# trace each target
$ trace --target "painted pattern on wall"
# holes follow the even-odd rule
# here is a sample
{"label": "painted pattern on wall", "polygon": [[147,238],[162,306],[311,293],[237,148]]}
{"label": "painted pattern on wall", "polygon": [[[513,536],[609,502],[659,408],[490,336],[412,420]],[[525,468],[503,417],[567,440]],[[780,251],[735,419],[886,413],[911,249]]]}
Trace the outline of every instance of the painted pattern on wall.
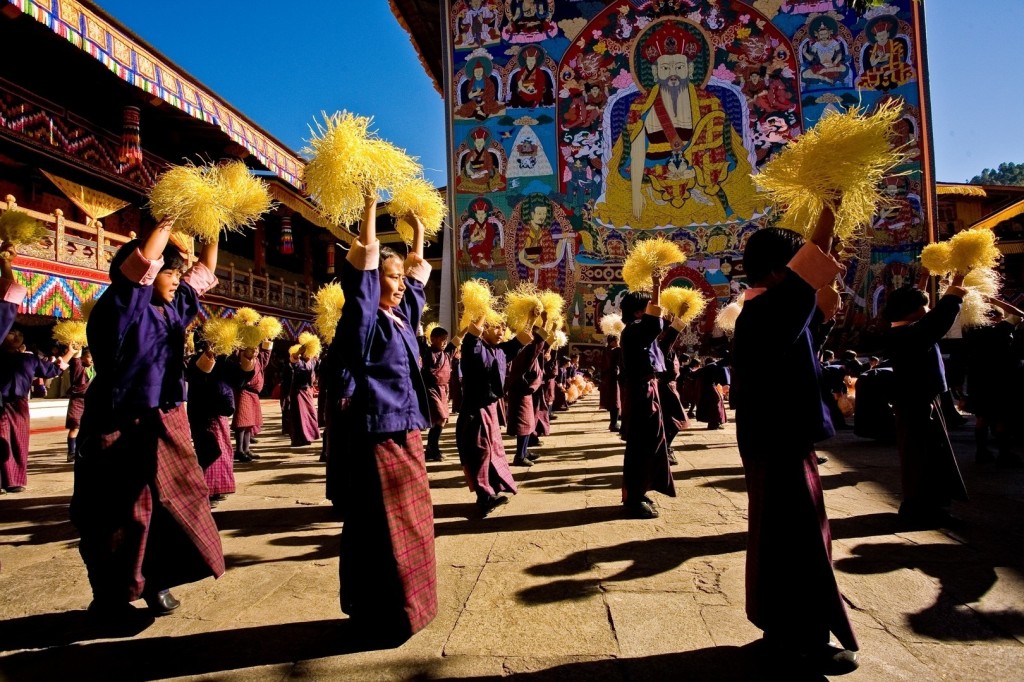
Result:
{"label": "painted pattern on wall", "polygon": [[815,124],[828,108],[859,105],[870,109],[893,97],[905,103],[898,137],[911,148],[911,159],[885,186],[891,201],[875,218],[846,281],[856,307],[851,323],[874,315],[891,284],[915,276],[915,259],[926,237],[922,197],[923,124],[918,91],[919,65],[914,62],[916,37],[910,0],[892,0],[858,18],[842,0],[799,2],[780,0],[448,0],[451,72],[447,99],[452,117],[452,182],[457,219],[457,263],[460,281],[476,276],[491,281],[499,292],[526,280],[563,293],[569,302],[570,339],[578,346],[602,340],[595,325],[602,315],[617,310],[622,296],[621,265],[631,244],[659,234],[677,242],[690,257],[668,277],[675,283],[701,289],[717,299],[691,332],[709,329],[718,308],[738,292],[746,238],[770,220],[772,211],[751,177],[791,139]]}

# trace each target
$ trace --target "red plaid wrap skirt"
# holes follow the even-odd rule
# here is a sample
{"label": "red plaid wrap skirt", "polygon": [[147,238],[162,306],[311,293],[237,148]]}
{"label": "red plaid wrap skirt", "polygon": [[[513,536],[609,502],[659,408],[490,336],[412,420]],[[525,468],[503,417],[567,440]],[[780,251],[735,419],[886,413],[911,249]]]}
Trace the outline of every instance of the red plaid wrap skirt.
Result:
{"label": "red plaid wrap skirt", "polygon": [[66,417],[65,428],[70,429],[79,429],[81,425],[81,418],[84,411],[84,397],[73,397],[69,399]]}
{"label": "red plaid wrap skirt", "polygon": [[30,431],[30,416],[28,399],[22,398],[6,398],[0,413],[0,473],[2,473],[1,487],[8,488],[27,485],[27,471]]}
{"label": "red plaid wrap skirt", "polygon": [[259,393],[243,389],[235,392],[236,408],[233,418],[232,429],[250,429],[257,434],[262,430],[263,418]]}
{"label": "red plaid wrap skirt", "polygon": [[429,414],[432,426],[442,426],[450,416],[449,409],[449,386],[446,384],[433,387],[427,388],[427,401],[429,410]]}
{"label": "red plaid wrap skirt", "polygon": [[508,464],[501,433],[501,426],[498,414],[498,401],[484,407],[471,409],[464,404],[456,425],[456,441],[460,459],[470,490],[495,495],[500,492],[517,493],[517,488]]}
{"label": "red plaid wrap skirt", "polygon": [[118,430],[100,434],[100,427],[110,424],[111,415],[90,415],[88,405],[79,442],[80,457],[75,464],[75,488],[71,503],[71,519],[81,534],[80,552],[87,567],[95,598],[134,600],[141,596],[144,588],[160,590],[224,573],[225,567],[220,538],[209,507],[208,490],[189,437],[190,433],[185,407],[177,406],[167,411],[156,409],[146,410],[141,416],[118,423]]}
{"label": "red plaid wrap skirt", "polygon": [[433,511],[420,431],[414,430],[407,433],[377,434],[353,434],[345,479],[346,514],[342,532],[340,566],[342,610],[355,619],[410,634],[419,631],[432,621],[437,612],[436,566],[434,544]]}
{"label": "red plaid wrap skirt", "polygon": [[291,437],[291,446],[297,446],[307,445],[319,439],[320,434],[318,417],[312,387],[297,391],[292,397],[288,406],[289,422],[289,428],[288,432]]}
{"label": "red plaid wrap skirt", "polygon": [[204,476],[210,495],[235,493],[235,480],[233,470],[233,453],[228,416],[219,416],[207,421],[198,434],[193,426],[193,438],[199,460],[204,472]]}

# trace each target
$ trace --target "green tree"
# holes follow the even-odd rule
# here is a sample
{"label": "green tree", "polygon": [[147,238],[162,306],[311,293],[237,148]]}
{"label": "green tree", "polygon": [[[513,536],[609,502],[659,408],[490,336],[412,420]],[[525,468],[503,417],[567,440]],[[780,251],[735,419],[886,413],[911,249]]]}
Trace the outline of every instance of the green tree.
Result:
{"label": "green tree", "polygon": [[1019,164],[1010,162],[1004,162],[999,165],[997,169],[984,169],[981,174],[975,176],[969,180],[969,184],[1003,185],[1024,186],[1024,163]]}

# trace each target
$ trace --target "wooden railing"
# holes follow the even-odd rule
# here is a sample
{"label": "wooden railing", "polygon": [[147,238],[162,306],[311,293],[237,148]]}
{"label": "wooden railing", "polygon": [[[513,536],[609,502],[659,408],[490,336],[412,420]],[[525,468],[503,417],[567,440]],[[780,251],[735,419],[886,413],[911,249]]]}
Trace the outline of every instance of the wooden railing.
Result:
{"label": "wooden railing", "polygon": [[[101,220],[85,224],[66,219],[60,209],[48,214],[18,206],[13,195],[7,195],[4,201],[0,201],[0,211],[17,209],[40,221],[51,233],[36,244],[18,246],[19,254],[45,260],[88,268],[106,273],[114,255],[123,244],[136,237],[135,231],[126,236],[104,230]],[[242,302],[261,304],[304,316],[310,315],[312,296],[311,290],[298,282],[290,284],[283,278],[256,275],[250,270],[238,270],[233,262],[217,267],[218,284],[210,293]]]}

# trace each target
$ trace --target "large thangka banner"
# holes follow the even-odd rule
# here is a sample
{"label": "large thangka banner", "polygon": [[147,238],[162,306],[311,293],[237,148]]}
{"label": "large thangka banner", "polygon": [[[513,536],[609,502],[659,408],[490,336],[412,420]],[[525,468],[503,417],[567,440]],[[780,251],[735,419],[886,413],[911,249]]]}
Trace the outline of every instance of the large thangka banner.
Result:
{"label": "large thangka banner", "polygon": [[[450,75],[447,97],[453,123],[452,176],[459,279],[487,278],[499,292],[525,281],[561,292],[567,299],[571,341],[583,346],[603,340],[596,326],[602,315],[616,311],[626,288],[620,279],[623,257],[634,242],[660,234],[678,243],[690,259],[670,273],[669,282],[699,289],[715,299],[692,333],[710,330],[716,311],[738,292],[743,277],[742,252],[749,234],[766,224],[772,211],[751,177],[788,142],[815,124],[827,109],[858,105],[869,110],[894,97],[905,103],[898,139],[911,147],[911,162],[886,183],[890,202],[868,231],[846,282],[856,306],[852,324],[863,323],[888,288],[913,276],[915,257],[926,239],[924,197],[926,140],[919,85],[919,10],[911,0],[894,0],[859,17],[841,0],[802,2],[773,0],[448,0]],[[905,277],[893,277],[891,264],[898,264]]]}

